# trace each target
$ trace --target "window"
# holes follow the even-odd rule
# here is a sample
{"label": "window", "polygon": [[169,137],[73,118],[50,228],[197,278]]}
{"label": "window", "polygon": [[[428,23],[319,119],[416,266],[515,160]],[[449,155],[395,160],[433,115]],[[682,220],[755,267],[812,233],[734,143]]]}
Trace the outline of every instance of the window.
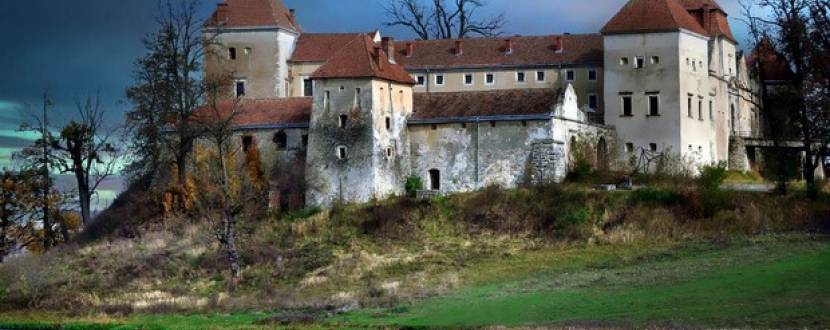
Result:
{"label": "window", "polygon": [[312,97],[313,95],[313,82],[314,81],[309,78],[303,78],[303,96],[308,97]]}
{"label": "window", "polygon": [[229,48],[228,49],[228,58],[231,60],[235,60],[237,59],[237,55],[236,48],[232,47],[231,47]]}
{"label": "window", "polygon": [[253,137],[249,135],[246,135],[242,137],[242,147],[244,152],[248,152],[253,145],[254,139],[253,141]]}
{"label": "window", "polygon": [[430,186],[430,190],[436,191],[440,190],[440,171],[437,169],[431,169],[430,171],[429,169]]}
{"label": "window", "polygon": [[245,81],[243,80],[239,80],[235,82],[235,91],[236,97],[241,97],[245,95],[246,94],[246,90]]}
{"label": "window", "polygon": [[687,101],[687,113],[688,117],[693,118],[692,101],[692,97],[693,96],[689,95]]}
{"label": "window", "polygon": [[353,108],[357,109],[361,109],[361,102],[360,98],[361,94],[361,88],[356,88],[355,91],[353,103]]}
{"label": "window", "polygon": [[543,71],[537,71],[536,74],[536,81],[542,82],[545,81],[545,72]]}
{"label": "window", "polygon": [[331,98],[330,95],[330,91],[325,91],[324,98],[324,106],[326,110],[330,109],[330,102]]}
{"label": "window", "polygon": [[287,134],[283,131],[279,131],[281,132],[276,133],[273,138],[273,142],[275,143],[277,150],[283,150],[287,148]]}
{"label": "window", "polygon": [[572,70],[567,70],[566,73],[566,80],[569,81],[574,81],[575,79],[575,72]]}
{"label": "window", "polygon": [[698,102],[698,118],[701,122],[702,121],[704,120],[703,113],[703,107],[702,109],[703,102],[701,97]]}
{"label": "window", "polygon": [[598,109],[598,100],[597,95],[593,94],[591,94],[588,96],[589,100],[588,105],[590,109],[594,109],[594,110]]}
{"label": "window", "polygon": [[302,135],[301,141],[303,149],[307,149],[307,148],[309,141],[309,137],[307,134],[303,134],[305,135]]}
{"label": "window", "polygon": [[485,81],[487,85],[494,85],[495,81],[495,77],[493,73],[487,73],[485,76]]}
{"label": "window", "polygon": [[490,126],[493,128],[497,127],[496,126],[496,121],[490,121]]}
{"label": "window", "polygon": [[393,154],[393,151],[391,147],[387,147],[389,148],[386,148],[386,154],[387,158],[391,158]]}
{"label": "window", "polygon": [[633,143],[629,142],[625,144],[625,148],[626,152],[631,153],[635,152],[634,151],[634,147]]}
{"label": "window", "polygon": [[385,119],[385,123],[386,129],[387,131],[391,130],[391,119],[390,117],[386,117]]}
{"label": "window", "polygon": [[346,128],[348,119],[348,116],[346,115],[340,115],[339,118],[339,124],[338,124],[340,128]]}
{"label": "window", "polygon": [[444,75],[435,75],[435,85],[442,86],[444,85]]}
{"label": "window", "polygon": [[437,130],[437,124],[432,124],[431,126],[431,130]]}
{"label": "window", "polygon": [[652,94],[648,95],[649,104],[648,111],[648,116],[659,116],[660,114],[660,103],[659,94],[654,93],[656,94]]}
{"label": "window", "polygon": [[252,48],[248,47],[247,46],[244,50],[244,54],[246,55],[250,55],[252,52]]}
{"label": "window", "polygon": [[621,115],[624,117],[629,117],[633,116],[632,107],[632,98],[631,94],[622,94],[621,97],[622,111]]}
{"label": "window", "polygon": [[658,56],[652,56],[651,59],[651,64],[659,64],[660,62],[660,57]]}
{"label": "window", "polygon": [[635,67],[636,69],[640,69],[644,68],[644,65],[645,61],[643,57],[636,57],[635,60]]}
{"label": "window", "polygon": [[338,159],[345,160],[347,157],[347,148],[344,146],[338,146],[336,150],[336,154],[338,158]]}
{"label": "window", "polygon": [[620,65],[625,66],[627,66],[629,64],[629,60],[628,57],[624,57],[620,58]]}
{"label": "window", "polygon": [[418,75],[416,78],[418,87],[419,86],[424,86],[425,84],[425,77],[422,75]]}
{"label": "window", "polygon": [[692,66],[692,71],[696,71],[697,68],[696,61],[692,60],[691,62]]}
{"label": "window", "polygon": [[591,81],[596,81],[597,79],[597,71],[595,70],[589,70],[588,73],[588,80]]}
{"label": "window", "polygon": [[525,72],[517,72],[516,80],[520,83],[524,83],[526,80],[526,76]]}
{"label": "window", "polygon": [[472,85],[474,82],[473,78],[473,74],[469,73],[468,73],[464,75],[464,81],[465,85]]}
{"label": "window", "polygon": [[649,150],[653,152],[656,152],[658,149],[658,147],[656,143],[649,143]]}

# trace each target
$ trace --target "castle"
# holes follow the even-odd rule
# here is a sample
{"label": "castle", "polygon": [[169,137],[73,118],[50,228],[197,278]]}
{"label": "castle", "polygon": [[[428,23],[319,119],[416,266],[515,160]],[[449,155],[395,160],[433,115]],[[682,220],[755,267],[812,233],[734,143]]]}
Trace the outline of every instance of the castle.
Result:
{"label": "castle", "polygon": [[562,180],[569,166],[569,149],[581,136],[593,136],[599,160],[616,143],[629,156],[637,153],[671,151],[698,165],[723,161],[741,169],[748,167],[746,151],[730,152],[730,139],[759,134],[759,101],[744,58],[728,25],[727,14],[714,0],[630,0],[597,34],[399,41],[372,33],[303,33],[293,10],[288,10],[280,0],[224,0],[205,25],[204,35],[218,37],[217,51],[205,58],[206,73],[227,73],[234,77],[232,94],[243,99],[243,110],[236,122],[240,149],[258,148],[264,164],[300,159],[305,165],[305,197],[307,205],[328,205],[334,202],[361,202],[403,193],[405,180],[412,175],[422,178],[426,190],[441,193],[467,191],[494,184],[512,188],[525,180]]}

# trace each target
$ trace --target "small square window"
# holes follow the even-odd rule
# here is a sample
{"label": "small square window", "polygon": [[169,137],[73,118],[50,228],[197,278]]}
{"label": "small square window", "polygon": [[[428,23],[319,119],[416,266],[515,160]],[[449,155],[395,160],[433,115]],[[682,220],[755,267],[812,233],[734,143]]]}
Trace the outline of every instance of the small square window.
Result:
{"label": "small square window", "polygon": [[591,81],[596,81],[597,79],[597,71],[595,70],[589,70],[588,73],[588,80]]}
{"label": "small square window", "polygon": [[525,72],[517,72],[517,82],[522,83],[524,83],[526,81],[526,77]]}
{"label": "small square window", "polygon": [[252,48],[248,47],[247,46],[244,50],[244,54],[246,55],[250,55],[252,52]]}
{"label": "small square window", "polygon": [[241,81],[236,81],[235,86],[235,93],[237,97],[241,97],[245,95],[246,94],[246,90],[245,81],[243,81],[239,80]]}
{"label": "small square window", "polygon": [[436,75],[435,78],[435,85],[442,86],[444,85],[444,75]]}
{"label": "small square window", "polygon": [[276,133],[273,138],[273,142],[275,143],[277,150],[283,150],[287,148],[287,136],[285,132],[281,131],[277,133]]}
{"label": "small square window", "polygon": [[347,148],[344,146],[338,146],[336,151],[338,159],[343,160],[347,158]]}
{"label": "small square window", "polygon": [[494,128],[496,127],[496,121],[490,121],[490,126]]}
{"label": "small square window", "polygon": [[636,57],[635,60],[635,64],[634,64],[636,69],[640,69],[644,68],[645,62],[645,61],[643,57]]}
{"label": "small square window", "polygon": [[545,81],[546,77],[545,76],[545,72],[543,71],[537,71],[536,74],[536,81],[542,82]]}
{"label": "small square window", "polygon": [[495,82],[495,78],[494,74],[490,73],[487,73],[485,77],[486,84],[489,85],[493,85]]}
{"label": "small square window", "polygon": [[625,66],[627,66],[629,63],[629,58],[627,57],[624,57],[620,58],[620,65]]}
{"label": "small square window", "polygon": [[469,73],[468,73],[464,75],[464,81],[465,85],[472,85],[474,81],[473,76],[473,74]]}
{"label": "small square window", "polygon": [[652,56],[650,62],[651,60],[651,64],[659,64],[660,62],[660,57],[658,56]]}
{"label": "small square window", "polygon": [[425,82],[425,77],[423,75],[419,75],[416,77],[417,85],[420,86],[424,86]]}
{"label": "small square window", "polygon": [[650,151],[655,152],[659,149],[658,148],[657,143],[649,143],[649,147]]}
{"label": "small square window", "polygon": [[346,128],[348,120],[348,116],[346,115],[340,115],[339,117],[339,121],[338,126],[341,128]]}
{"label": "small square window", "polygon": [[630,142],[625,144],[625,148],[626,152],[631,153],[635,152],[634,151],[634,147],[633,143]]}
{"label": "small square window", "polygon": [[572,70],[567,70],[566,73],[566,80],[569,81],[574,81],[575,79],[575,72]]}
{"label": "small square window", "polygon": [[231,47],[229,48],[228,49],[228,58],[231,60],[235,60],[237,59],[237,55],[236,48],[232,47]]}

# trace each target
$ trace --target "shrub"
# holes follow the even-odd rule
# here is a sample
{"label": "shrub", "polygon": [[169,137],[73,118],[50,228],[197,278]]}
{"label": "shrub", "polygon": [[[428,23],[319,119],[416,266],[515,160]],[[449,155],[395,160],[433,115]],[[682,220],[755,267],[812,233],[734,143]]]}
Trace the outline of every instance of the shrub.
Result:
{"label": "shrub", "polygon": [[634,190],[630,197],[632,202],[652,206],[672,206],[681,204],[683,201],[683,196],[677,192],[668,189],[646,188]]}
{"label": "shrub", "polygon": [[728,175],[727,166],[725,162],[720,162],[718,163],[709,165],[705,165],[700,168],[700,175],[697,179],[697,183],[702,190],[718,190]]}
{"label": "shrub", "polygon": [[415,197],[418,190],[423,190],[423,184],[422,179],[418,176],[411,176],[406,179],[405,188],[407,195],[411,197]]}

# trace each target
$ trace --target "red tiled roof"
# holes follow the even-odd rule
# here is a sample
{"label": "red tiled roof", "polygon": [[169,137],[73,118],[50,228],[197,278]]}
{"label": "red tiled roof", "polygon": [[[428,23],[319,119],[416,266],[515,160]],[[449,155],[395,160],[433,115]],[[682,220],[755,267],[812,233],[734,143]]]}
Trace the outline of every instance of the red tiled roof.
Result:
{"label": "red tiled roof", "polygon": [[782,55],[779,53],[768,39],[763,39],[760,42],[747,58],[747,64],[750,70],[754,70],[763,69],[764,81],[790,81],[794,75],[791,69],[787,64]]}
{"label": "red tiled roof", "polygon": [[[234,119],[234,126],[284,125],[287,124],[307,124],[310,119],[312,104],[312,98],[308,97],[296,97],[292,98],[244,100],[239,103],[237,108],[239,112]],[[220,116],[227,116],[233,108],[234,101],[220,101],[217,105]],[[203,120],[215,115],[215,109],[212,109],[208,106],[204,106],[197,110],[197,118],[201,117]]]}
{"label": "red tiled roof", "polygon": [[355,38],[344,46],[328,59],[326,63],[316,70],[311,77],[315,79],[338,78],[377,78],[407,84],[415,84],[415,82],[407,72],[400,65],[390,62],[384,51],[380,51],[380,46],[376,43],[366,34],[361,34]]}
{"label": "red tiled roof", "polygon": [[323,34],[311,33],[305,33],[300,35],[295,49],[290,61],[297,62],[324,62],[351,41],[358,37],[360,33],[327,33]]}
{"label": "red tiled roof", "polygon": [[[733,42],[737,43],[737,41],[732,33],[727,17],[727,13],[713,0],[679,0],[686,10],[697,20],[701,27],[707,30],[709,36],[717,37],[720,36],[724,37]],[[709,14],[709,24],[707,27],[703,16],[705,14]],[[708,5],[708,12],[704,14],[704,10]]]}
{"label": "red tiled roof", "polygon": [[441,118],[487,116],[520,115],[528,115],[543,114],[553,112],[555,105],[559,102],[561,91],[557,89],[514,89],[510,90],[466,92],[436,93],[414,93],[414,112],[413,119],[434,119]]}
{"label": "red tiled roof", "polygon": [[290,11],[286,8],[281,0],[225,0],[224,3],[219,4],[211,17],[206,23],[206,26],[213,27],[226,27],[228,28],[237,27],[278,26],[284,28],[300,32],[301,28],[292,15]]}
{"label": "red tiled roof", "polygon": [[[603,61],[603,42],[600,34],[589,34],[587,35],[574,35],[524,36],[493,38],[471,38],[462,40],[462,51],[459,56],[456,52],[456,40],[433,40],[399,41],[395,44],[396,52],[395,59],[409,70],[467,68],[503,66],[525,66],[571,64],[592,64],[601,65]],[[508,39],[512,44],[512,51],[508,53],[506,48]],[[412,45],[412,56],[407,56],[407,45]],[[558,52],[560,37],[563,43],[563,51]]]}
{"label": "red tiled roof", "polygon": [[677,0],[630,0],[605,26],[601,31],[604,34],[637,33],[671,31],[677,31],[683,29],[704,35],[708,35],[707,31],[701,26]]}

